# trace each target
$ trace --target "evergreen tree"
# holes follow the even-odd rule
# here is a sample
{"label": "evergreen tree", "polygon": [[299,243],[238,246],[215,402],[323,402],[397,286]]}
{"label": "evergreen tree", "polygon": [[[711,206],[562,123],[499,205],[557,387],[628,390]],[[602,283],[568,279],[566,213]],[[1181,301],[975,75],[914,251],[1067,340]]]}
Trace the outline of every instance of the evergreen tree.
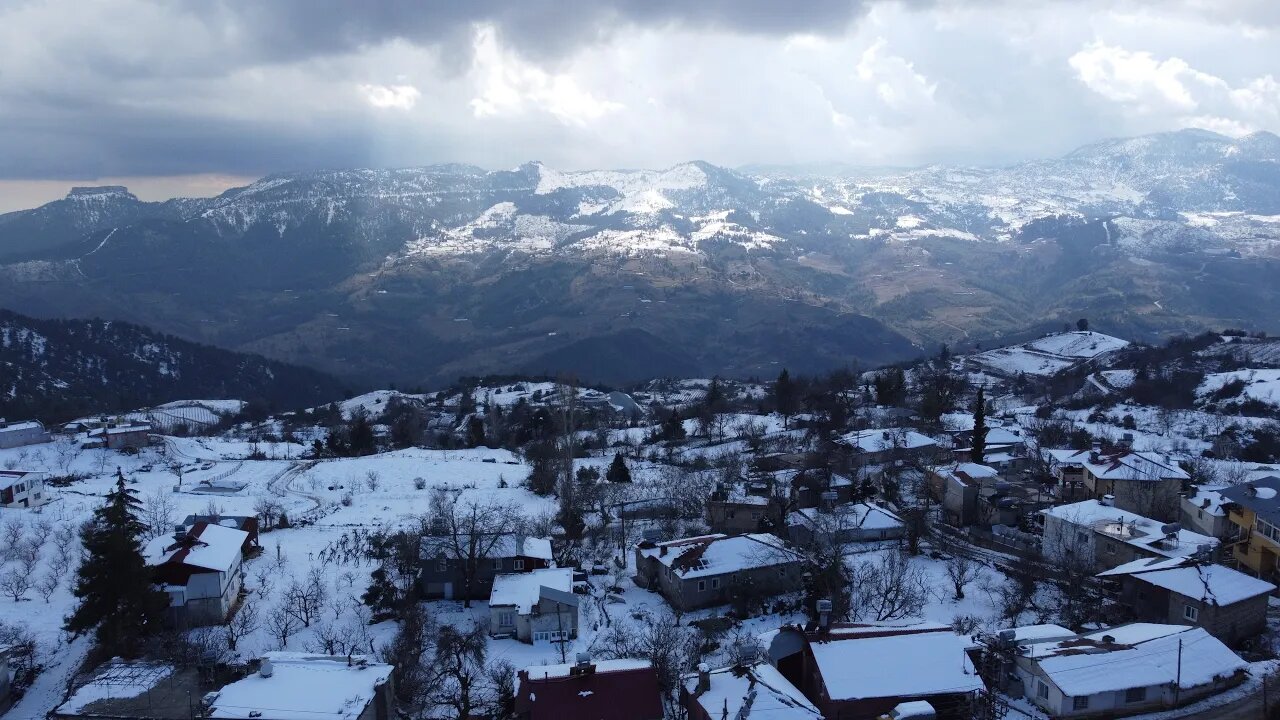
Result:
{"label": "evergreen tree", "polygon": [[96,627],[96,639],[103,652],[128,658],[140,654],[143,641],[160,630],[168,603],[166,594],[155,589],[151,582],[151,572],[142,555],[140,539],[146,529],[136,514],[142,503],[126,486],[123,474],[118,472],[117,488],[107,496],[105,505],[95,510],[93,518],[82,530],[82,540],[87,556],[79,568],[74,594],[81,602],[71,616],[66,618],[64,628],[71,633],[80,634]]}
{"label": "evergreen tree", "polygon": [[788,427],[789,417],[797,412],[800,400],[798,385],[792,381],[788,370],[784,368],[779,375],[774,385],[773,391],[774,399],[777,410],[784,418],[784,429]]}
{"label": "evergreen tree", "polygon": [[973,463],[983,464],[985,460],[986,440],[988,432],[985,416],[985,395],[983,386],[978,385],[973,414],[974,426],[971,444],[970,457]]}
{"label": "evergreen tree", "polygon": [[483,419],[476,415],[471,415],[467,424],[467,446],[471,448],[476,448],[486,444],[485,428]]}
{"label": "evergreen tree", "polygon": [[628,483],[632,482],[631,474],[621,454],[617,452],[606,473],[606,480],[611,483]]}

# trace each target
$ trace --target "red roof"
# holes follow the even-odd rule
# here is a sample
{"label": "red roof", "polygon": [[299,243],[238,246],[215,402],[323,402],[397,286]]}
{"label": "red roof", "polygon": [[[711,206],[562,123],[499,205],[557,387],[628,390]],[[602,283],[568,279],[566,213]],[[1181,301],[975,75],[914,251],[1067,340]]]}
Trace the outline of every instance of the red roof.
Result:
{"label": "red roof", "polygon": [[532,720],[662,720],[664,713],[656,672],[650,667],[545,678],[531,677],[522,670],[516,700],[516,716]]}

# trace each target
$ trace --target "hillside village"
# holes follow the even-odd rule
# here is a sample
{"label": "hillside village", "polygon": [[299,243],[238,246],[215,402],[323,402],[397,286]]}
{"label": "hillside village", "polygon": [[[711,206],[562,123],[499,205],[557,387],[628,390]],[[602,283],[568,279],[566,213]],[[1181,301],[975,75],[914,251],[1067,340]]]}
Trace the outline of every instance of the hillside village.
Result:
{"label": "hillside village", "polygon": [[[761,719],[1207,717],[1228,707],[1268,716],[1267,680],[1280,668],[1280,615],[1274,599],[1280,574],[1280,342],[1234,329],[1147,346],[1089,330],[1083,319],[1075,327],[1016,346],[943,352],[915,364],[753,380],[667,379],[624,388],[579,386],[573,379],[473,378],[437,392],[376,391],[308,409],[279,412],[252,398],[182,400],[123,414],[0,422],[0,641],[11,669],[0,686],[11,718],[445,718]],[[96,556],[81,527],[115,507],[134,507],[137,574],[111,578],[155,606],[153,621],[119,633],[106,623],[69,633],[63,619],[80,616]]]}

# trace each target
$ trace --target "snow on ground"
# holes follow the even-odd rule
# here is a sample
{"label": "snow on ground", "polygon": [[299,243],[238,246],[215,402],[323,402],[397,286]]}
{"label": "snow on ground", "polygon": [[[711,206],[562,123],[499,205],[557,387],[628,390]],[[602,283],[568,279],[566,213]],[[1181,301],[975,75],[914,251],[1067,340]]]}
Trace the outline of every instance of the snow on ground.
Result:
{"label": "snow on ground", "polygon": [[[1229,372],[1208,374],[1197,390],[1197,395],[1204,399],[1229,384],[1238,382],[1243,383],[1243,388],[1239,394],[1233,397],[1237,399],[1250,399],[1274,405],[1280,405],[1280,369],[1246,369]],[[1231,396],[1223,400],[1232,400]]]}
{"label": "snow on ground", "polygon": [[1047,376],[1056,374],[1074,366],[1128,346],[1127,341],[1100,333],[1085,331],[1075,331],[1049,335],[1024,344],[988,350],[968,357],[969,362],[1001,375],[1014,376],[1020,373],[1028,375]]}

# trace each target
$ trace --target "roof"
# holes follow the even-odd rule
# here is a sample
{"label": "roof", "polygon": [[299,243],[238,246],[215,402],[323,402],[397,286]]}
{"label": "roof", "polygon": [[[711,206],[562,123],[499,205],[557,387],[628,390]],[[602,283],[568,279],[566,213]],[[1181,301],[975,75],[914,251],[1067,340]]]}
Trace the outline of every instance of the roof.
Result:
{"label": "roof", "polygon": [[1225,501],[1220,491],[1228,486],[1198,487],[1193,495],[1183,500],[1208,514],[1215,516],[1224,517],[1226,513],[1222,506]]}
{"label": "roof", "polygon": [[335,718],[355,720],[374,698],[376,689],[390,677],[393,667],[357,655],[348,666],[348,658],[287,652],[270,652],[263,656],[273,664],[272,677],[264,678],[257,672],[219,689],[210,707],[208,717],[246,719],[252,717],[263,717],[275,720],[315,720],[319,718]]}
{"label": "roof", "polygon": [[[1135,569],[1125,573],[1139,580],[1184,596],[1220,606],[1232,604],[1263,595],[1268,595],[1276,589],[1275,585],[1220,565],[1212,564],[1194,564],[1185,561],[1178,567],[1165,567],[1161,569]],[[1165,566],[1172,565],[1171,560],[1161,564]]]}
{"label": "roof", "polygon": [[527,714],[529,720],[559,720],[566,718],[625,720],[657,720],[665,716],[657,676],[647,660],[622,659],[593,662],[595,672],[571,675],[571,665],[561,665],[532,667],[522,672],[516,695],[516,715]]}
{"label": "roof", "polygon": [[808,508],[796,510],[788,515],[787,520],[788,525],[797,525],[812,528],[820,521],[829,522],[831,530],[842,530],[858,528],[870,530],[889,529],[903,527],[903,521],[896,515],[884,508],[868,503],[856,503],[837,506],[825,512],[817,508]]}
{"label": "roof", "polygon": [[839,442],[855,448],[861,452],[871,453],[889,450],[896,448],[907,449],[916,449],[924,447],[936,446],[936,442],[930,437],[906,428],[885,428],[883,429],[870,429],[851,432],[840,437]]}
{"label": "roof", "polygon": [[[499,558],[528,557],[552,562],[553,558],[550,538],[527,537],[513,532],[503,534],[494,540],[490,549],[481,556],[487,558]],[[423,536],[421,544],[421,556],[425,558],[441,555],[453,558],[455,545],[454,536],[446,534]],[[459,533],[456,546],[470,547],[470,536],[466,533]],[[477,545],[482,548],[490,544],[486,541],[478,541]]]}
{"label": "roof", "polygon": [[30,471],[0,470],[0,489],[6,489],[28,478],[32,480],[43,479],[43,472]]}
{"label": "roof", "polygon": [[1015,642],[1024,644],[1030,641],[1041,640],[1049,638],[1058,638],[1075,636],[1074,632],[1064,627],[1054,624],[1039,624],[1012,628]]}
{"label": "roof", "polygon": [[951,477],[965,484],[981,484],[982,479],[994,479],[1000,477],[999,471],[987,465],[968,462],[961,462],[953,465],[933,467],[933,472],[944,477]]}
{"label": "roof", "polygon": [[169,563],[182,564],[220,572],[229,571],[240,556],[244,544],[249,536],[248,532],[232,528],[204,523],[197,523],[181,540],[166,536],[157,537],[150,541],[144,549],[144,555],[151,566]]}
{"label": "roof", "polygon": [[1092,460],[1093,450],[1047,449],[1043,452],[1049,455],[1053,462],[1058,464],[1081,465],[1097,478],[1108,480],[1158,481],[1168,479],[1189,480],[1190,476],[1175,463],[1159,455],[1126,449],[1098,453],[1096,461]]}
{"label": "roof", "polygon": [[725,574],[748,569],[781,565],[799,561],[800,557],[782,540],[775,536],[763,533],[730,536],[714,534],[657,543],[653,548],[641,548],[640,552],[643,556],[655,558],[658,562],[672,568],[681,578],[693,578]]}
{"label": "roof", "polygon": [[1265,476],[1240,485],[1231,486],[1220,491],[1220,495],[1224,500],[1241,505],[1274,524],[1280,524],[1280,476]]}
{"label": "roof", "polygon": [[[727,711],[727,717],[736,718],[744,706],[748,711],[744,717],[761,717],[770,720],[822,720],[822,714],[805,696],[774,667],[766,663],[758,663],[746,668],[726,668],[710,671],[710,688],[695,699],[709,717],[718,718]],[[685,689],[691,696],[697,691],[698,673],[683,675],[682,682]]]}
{"label": "roof", "polygon": [[106,428],[102,431],[99,431],[99,434],[104,431],[109,435],[113,435],[140,432],[150,432],[151,428],[150,424],[136,424],[134,425],[122,426]]}
{"label": "roof", "polygon": [[915,701],[909,701],[896,705],[893,710],[892,716],[900,720],[904,720],[907,718],[933,718],[937,715],[935,708],[928,701],[919,700]]}
{"label": "roof", "polygon": [[1180,676],[1181,688],[1191,688],[1211,682],[1216,677],[1227,677],[1248,666],[1245,662],[1203,628],[1182,626],[1135,623],[1066,640],[1031,646],[1026,653],[1033,657],[1046,677],[1068,696],[1078,696],[1175,683]]}
{"label": "roof", "polygon": [[1091,528],[1095,531],[1149,552],[1167,557],[1181,557],[1193,555],[1203,546],[1215,546],[1219,544],[1218,539],[1180,528],[1174,537],[1173,542],[1166,542],[1163,530],[1165,524],[1110,505],[1106,505],[1095,499],[1049,508],[1040,512],[1045,515],[1078,526]]}
{"label": "roof", "polygon": [[[578,604],[576,596],[572,595],[573,585],[573,571],[569,568],[550,568],[521,573],[499,574],[494,579],[489,603],[490,607],[501,606],[515,606],[520,614],[529,614],[542,596],[541,590],[546,588],[568,594],[575,608]],[[565,598],[556,596],[561,602],[565,602]]]}
{"label": "roof", "polygon": [[831,700],[907,697],[973,692],[984,687],[965,651],[974,645],[968,637],[959,635],[946,627],[928,626],[921,631],[910,626],[895,628],[864,626],[849,634],[833,632],[827,639],[811,641],[809,646]]}
{"label": "roof", "polygon": [[44,430],[43,424],[38,421],[31,420],[29,421],[22,421],[10,422],[6,424],[0,425],[0,432],[11,432],[33,430]]}

